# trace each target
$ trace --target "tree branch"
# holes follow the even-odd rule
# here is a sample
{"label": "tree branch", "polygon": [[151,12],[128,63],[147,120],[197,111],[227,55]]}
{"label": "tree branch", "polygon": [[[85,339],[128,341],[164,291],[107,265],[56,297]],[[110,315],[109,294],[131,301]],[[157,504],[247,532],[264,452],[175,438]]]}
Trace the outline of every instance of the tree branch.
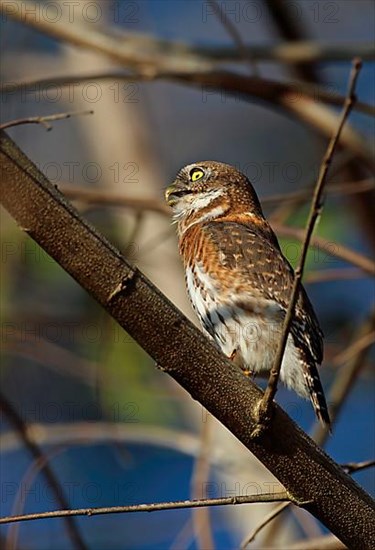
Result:
{"label": "tree branch", "polygon": [[277,493],[270,493],[250,495],[243,495],[231,497],[223,497],[207,499],[166,502],[146,504],[93,508],[60,510],[3,517],[0,518],[0,524],[7,524],[22,521],[26,521],[59,517],[86,516],[121,513],[150,512],[179,509],[211,507],[215,506],[245,504],[256,504],[291,500],[290,495],[284,491]]}
{"label": "tree branch", "polygon": [[82,111],[61,113],[45,116],[38,116],[22,118],[9,121],[0,125],[0,130],[4,130],[13,127],[26,124],[40,124],[44,126],[48,131],[52,130],[52,125],[48,122],[71,118],[73,116],[92,114],[95,112],[92,110]]}
{"label": "tree branch", "polygon": [[[287,96],[290,102],[296,102],[300,98],[308,98],[331,106],[341,106],[346,98],[338,94],[326,89],[321,85],[314,85],[302,81],[294,82],[277,81],[258,77],[247,77],[226,71],[216,70],[214,74],[217,88],[242,99],[257,99],[261,101],[269,101],[275,104],[277,97]],[[19,92],[25,93],[29,90],[43,91],[52,86],[63,88],[72,85],[83,85],[87,82],[104,81],[142,82],[146,83],[161,80],[172,80],[184,79],[192,84],[202,85],[202,92],[206,91],[203,87],[211,84],[210,71],[206,71],[198,82],[196,73],[187,71],[183,73],[179,72],[169,72],[155,71],[151,74],[138,71],[133,73],[117,72],[105,73],[101,72],[83,75],[69,75],[23,81],[15,81],[0,83],[0,93],[4,95],[4,103],[9,96]],[[354,110],[375,117],[375,107],[357,100]],[[238,88],[229,84],[231,75],[238,84]],[[221,76],[222,84],[216,82]],[[203,77],[207,74],[207,82]],[[207,93],[211,92],[208,87]],[[263,97],[261,92],[263,87]]]}
{"label": "tree branch", "polygon": [[[369,351],[369,347],[360,347],[355,355],[351,355],[349,359],[337,373],[334,382],[331,386],[329,394],[329,398],[331,418],[334,424],[336,422],[348,394],[356,380],[359,373],[364,365],[366,357]],[[374,309],[365,321],[358,329],[353,341],[353,344],[363,337],[373,333],[375,326],[375,311]],[[328,432],[327,427],[317,424],[313,434],[313,439],[320,445],[324,445]]]}
{"label": "tree branch", "polygon": [[[334,382],[330,389],[328,400],[331,405],[331,419],[334,424],[337,420],[339,414],[349,392],[360,371],[363,366],[369,348],[362,348],[357,350],[357,355],[350,360],[337,374]],[[246,536],[241,545],[241,549],[246,548],[255,538],[262,529],[282,512],[289,507],[289,503],[282,503],[274,508],[250,534]],[[354,338],[355,343],[361,338],[373,332],[375,324],[375,313],[374,311],[358,330],[358,334]],[[318,444],[323,446],[326,440],[328,433],[327,427],[317,424],[312,436],[312,439]]]}
{"label": "tree branch", "polygon": [[[301,540],[289,546],[287,550],[348,550],[346,546],[340,542],[337,538],[331,535],[323,535],[323,536],[308,540]],[[273,550],[273,548],[268,549]]]}
{"label": "tree branch", "polygon": [[[112,194],[102,190],[96,190],[64,184],[61,188],[62,192],[68,197],[74,200],[80,200],[86,203],[93,204],[102,204],[117,207],[123,207],[138,210],[149,210],[170,217],[170,212],[166,205],[157,199],[138,197],[129,197],[123,194]],[[366,273],[372,276],[375,274],[375,262],[371,259],[347,247],[340,243],[336,243],[319,236],[313,236],[311,240],[311,246],[323,251],[329,255],[339,258],[358,267]],[[274,221],[272,225],[278,235],[283,236],[290,237],[303,242],[305,236],[303,229],[287,226]],[[270,200],[266,198],[261,203],[273,202],[274,199]],[[276,197],[280,202],[281,196]],[[295,194],[291,194],[293,199]]]}
{"label": "tree branch", "polygon": [[[68,508],[69,504],[63,493],[59,482],[49,464],[43,452],[33,440],[28,431],[27,427],[17,412],[3,395],[0,395],[0,408],[10,423],[18,433],[22,439],[26,447],[35,460],[42,465],[41,470],[55,495],[56,499],[64,508]],[[67,532],[74,546],[82,550],[86,550],[86,545],[83,540],[77,526],[72,518],[65,517]]]}
{"label": "tree branch", "polygon": [[251,48],[247,48],[246,45],[242,39],[241,34],[236,26],[226,14],[217,0],[209,0],[209,5],[210,3],[218,20],[224,27],[228,33],[231,37],[238,52],[239,58],[246,62],[246,60],[249,64],[252,75],[259,77],[259,73],[257,65],[253,57]]}
{"label": "tree branch", "polygon": [[342,465],[342,467],[346,472],[350,474],[370,468],[375,466],[375,460],[374,459],[370,460],[361,462],[353,462]]}
{"label": "tree branch", "polygon": [[[142,73],[143,78],[152,79],[163,73],[173,80],[194,86],[200,86],[203,91],[223,90],[229,93],[239,94],[243,97],[249,96],[250,101],[255,97],[264,102],[268,102],[279,107],[308,124],[322,135],[330,137],[337,121],[336,115],[325,107],[316,103],[315,99],[306,96],[298,83],[292,91],[288,85],[286,90],[282,82],[268,87],[263,79],[245,76],[232,72],[215,70],[215,65],[211,59],[187,51],[183,44],[166,55],[165,50],[168,43],[164,41],[156,41],[148,36],[118,33],[113,30],[98,29],[84,25],[78,21],[70,22],[68,9],[62,5],[61,16],[58,21],[52,21],[42,16],[34,17],[41,5],[29,0],[14,0],[10,3],[0,0],[0,9],[4,15],[5,19],[10,18],[27,25],[56,39],[103,54],[125,67]],[[375,169],[373,156],[366,143],[353,129],[346,127],[341,137],[340,144],[354,152],[369,169]]]}
{"label": "tree branch", "polygon": [[[311,245],[316,248],[325,252],[329,255],[339,258],[358,267],[373,277],[375,272],[375,263],[372,259],[353,250],[339,243],[332,241],[320,236],[313,236],[311,240]],[[272,222],[272,226],[275,230],[276,234],[280,236],[291,237],[303,242],[305,234],[303,229],[287,226],[276,222]]]}
{"label": "tree branch", "polygon": [[[234,47],[218,45],[212,46],[197,46],[179,41],[165,40],[136,32],[128,33],[117,31],[117,36],[112,36],[102,31],[100,45],[110,53],[116,55],[116,50],[128,55],[132,64],[148,67],[157,60],[159,65],[170,71],[171,67],[181,68],[181,56],[186,60],[185,64],[198,69],[207,64],[235,62],[243,63],[247,61],[243,52]],[[369,42],[359,42],[336,44],[306,40],[290,41],[277,44],[253,44],[243,47],[246,51],[246,56],[259,61],[274,61],[290,64],[319,61],[350,61],[355,54],[368,61],[374,59],[373,43]],[[81,38],[67,25],[66,8],[62,6],[63,17],[56,21],[43,20],[43,15],[39,5],[35,2],[24,0],[12,0],[12,2],[1,0],[0,5],[4,19],[10,18],[29,25],[61,39],[68,40],[77,45],[88,47],[98,47],[96,36],[89,36],[93,26],[88,27],[80,24],[82,28]],[[34,17],[39,10],[40,17]],[[94,35],[98,34],[95,29]]]}
{"label": "tree branch", "polygon": [[331,139],[324,157],[322,163],[317,181],[306,227],[302,250],[299,262],[295,272],[292,290],[288,307],[285,317],[282,334],[279,343],[275,360],[270,375],[267,387],[259,407],[260,423],[256,433],[265,428],[270,419],[273,401],[277,391],[277,387],[284,353],[291,326],[294,316],[295,307],[299,296],[304,268],[312,234],[323,207],[323,191],[327,178],[329,168],[344,125],[355,101],[355,89],[362,63],[359,59],[354,59],[349,83],[347,96],[338,127]]}

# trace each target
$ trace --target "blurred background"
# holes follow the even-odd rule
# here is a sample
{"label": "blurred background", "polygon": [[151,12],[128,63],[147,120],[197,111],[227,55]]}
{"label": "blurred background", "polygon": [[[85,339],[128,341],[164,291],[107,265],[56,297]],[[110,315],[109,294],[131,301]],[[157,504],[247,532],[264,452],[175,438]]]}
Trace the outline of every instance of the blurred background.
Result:
{"label": "blurred background", "polygon": [[[268,0],[218,2],[153,0],[131,1],[4,2],[1,26],[1,121],[90,110],[94,113],[52,122],[53,130],[47,133],[42,125],[28,124],[9,129],[9,135],[40,169],[104,235],[196,324],[185,291],[175,232],[163,203],[163,191],[183,165],[200,160],[218,160],[235,165],[251,178],[289,261],[295,266],[302,247],[296,228],[304,228],[312,190],[327,143],[332,115],[338,108],[322,104],[313,92],[307,100],[298,83],[303,80],[311,91],[323,86],[331,99],[346,93],[351,58],[364,51],[364,64],[358,83],[358,99],[364,104],[373,104],[375,78],[371,47],[374,37],[374,3],[369,0],[283,2]],[[2,353],[1,370],[1,515],[60,509],[62,504],[42,470],[47,460],[67,504],[73,508],[109,506],[275,491],[280,485],[263,466],[166,375],[156,369],[154,362],[84,291],[15,224],[8,214],[1,210],[1,306]],[[322,247],[310,250],[304,280],[325,334],[325,359],[321,373],[328,401],[340,404],[332,436],[319,440],[338,464],[373,459],[375,413],[373,355],[374,284],[360,259],[373,257],[375,240],[372,168],[375,120],[364,110],[353,112],[350,122],[363,154],[348,146],[336,154],[330,173],[325,207],[316,235],[322,238]],[[195,511],[183,510],[74,519],[86,549],[154,549],[236,548],[276,505],[262,504]],[[169,45],[181,42],[196,47],[191,72],[204,73],[204,56],[219,49],[235,52],[239,59],[220,58],[214,70],[294,84],[288,105],[208,86],[170,77],[162,62]],[[42,550],[75,548],[65,520],[56,519],[2,526],[0,547]],[[292,541],[316,537],[326,532],[310,515],[295,509],[284,512],[260,532],[249,548],[288,548]],[[311,405],[281,387],[276,400],[306,432],[318,434]],[[317,46],[313,63],[280,62],[273,47],[298,42],[303,53],[303,41]],[[104,35],[130,51],[128,64],[81,44],[76,36],[95,41]],[[366,469],[353,475],[368,492],[375,494],[374,470]],[[44,459],[37,460],[18,433],[28,427],[28,436],[43,452]],[[183,46],[176,47],[174,72],[190,69]],[[138,66],[131,57],[149,55],[149,61]],[[70,42],[62,36],[61,26],[72,35]],[[32,24],[24,24],[28,13],[32,13]],[[129,36],[142,40],[134,47]],[[20,8],[22,22],[13,15]]]}

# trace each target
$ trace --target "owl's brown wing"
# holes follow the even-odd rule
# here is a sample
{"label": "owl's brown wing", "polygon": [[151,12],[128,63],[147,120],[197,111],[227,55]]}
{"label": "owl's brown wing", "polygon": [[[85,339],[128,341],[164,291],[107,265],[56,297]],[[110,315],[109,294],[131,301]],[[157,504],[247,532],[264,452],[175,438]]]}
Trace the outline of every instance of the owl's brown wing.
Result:
{"label": "owl's brown wing", "polygon": [[[253,297],[273,302],[279,306],[285,317],[293,285],[294,274],[293,270],[286,258],[282,254],[276,237],[267,223],[266,230],[253,225],[248,225],[231,221],[212,221],[202,225],[202,230],[210,245],[212,257],[220,258],[220,265],[217,265],[217,273],[242,296],[248,294]],[[295,310],[295,316],[291,328],[291,333],[298,348],[302,351],[308,362],[312,359],[314,363],[321,364],[323,357],[323,335],[321,330],[312,305],[302,286]],[[211,263],[211,269],[215,268]]]}

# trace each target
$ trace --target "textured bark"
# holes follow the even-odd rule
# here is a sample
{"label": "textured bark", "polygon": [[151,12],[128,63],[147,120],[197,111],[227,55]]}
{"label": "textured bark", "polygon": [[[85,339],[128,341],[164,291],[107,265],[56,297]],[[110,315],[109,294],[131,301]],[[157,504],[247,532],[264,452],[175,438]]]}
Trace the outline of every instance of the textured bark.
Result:
{"label": "textured bark", "polygon": [[1,202],[22,228],[99,302],[109,313],[156,361],[169,374],[220,421],[280,480],[294,499],[323,523],[349,548],[375,548],[375,502],[353,480],[301,431],[277,405],[270,429],[258,439],[252,439],[251,434],[256,426],[255,407],[262,395],[261,391],[218,351],[209,342],[137,269],[129,265],[117,250],[89,225],[3,132],[1,136]]}

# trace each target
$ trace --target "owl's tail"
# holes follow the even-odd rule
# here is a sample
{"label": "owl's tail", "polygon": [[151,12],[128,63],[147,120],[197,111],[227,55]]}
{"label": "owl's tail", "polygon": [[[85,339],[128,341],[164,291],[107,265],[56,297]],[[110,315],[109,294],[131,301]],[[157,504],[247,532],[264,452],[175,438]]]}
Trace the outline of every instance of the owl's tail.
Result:
{"label": "owl's tail", "polygon": [[311,401],[316,415],[319,420],[323,426],[327,425],[329,427],[331,426],[331,422],[325,397],[323,388],[320,379],[318,371],[316,367],[312,368],[311,366],[306,365],[303,372],[309,395]]}

